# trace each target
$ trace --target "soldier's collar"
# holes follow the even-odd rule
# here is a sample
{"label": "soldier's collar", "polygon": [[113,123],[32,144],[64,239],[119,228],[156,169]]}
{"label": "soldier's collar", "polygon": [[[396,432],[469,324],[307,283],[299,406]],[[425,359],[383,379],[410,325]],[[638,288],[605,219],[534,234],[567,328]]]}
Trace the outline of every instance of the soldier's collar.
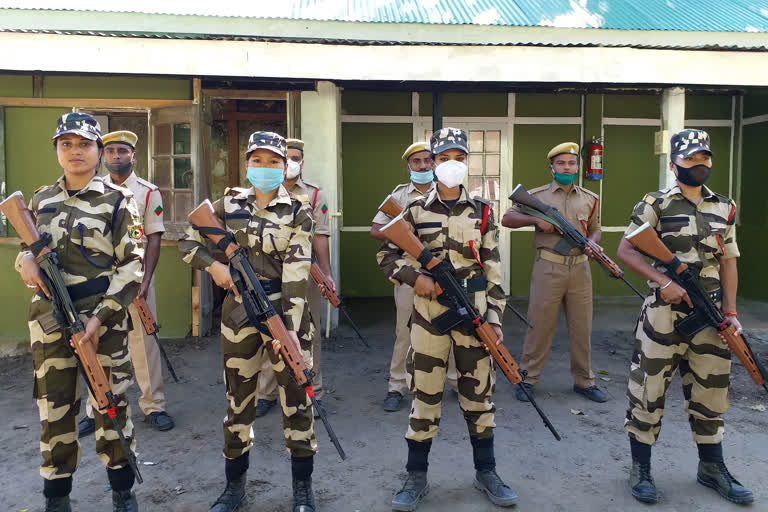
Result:
{"label": "soldier's collar", "polygon": [[[93,191],[99,194],[103,194],[105,190],[104,185],[103,179],[100,177],[95,175],[86,185],[86,186],[82,188],[78,194],[88,191]],[[63,175],[56,181],[57,186],[66,193],[67,191],[65,183],[65,175]]]}
{"label": "soldier's collar", "polygon": [[128,187],[128,182],[132,183],[136,182],[138,178],[134,170],[131,171],[127,178],[119,185],[115,184],[110,173],[108,173],[102,178],[105,182],[117,185],[117,186]]}
{"label": "soldier's collar", "polygon": [[[708,200],[717,199],[715,193],[705,185],[702,185],[702,200]],[[676,183],[668,189],[668,194],[676,194],[684,197],[683,193],[679,186],[680,185]]]}
{"label": "soldier's collar", "polygon": [[[421,194],[423,194],[414,184],[412,181],[409,181],[407,187],[407,191],[405,191],[409,194],[415,191]],[[434,181],[430,183],[430,187],[427,192],[427,194],[436,189],[436,185]]]}
{"label": "soldier's collar", "polygon": [[[553,179],[549,185],[549,190],[550,192],[555,193],[558,189],[564,192],[565,194],[565,190],[563,190],[561,186]],[[579,193],[578,186],[574,183],[570,191],[566,192],[569,193],[574,192]]]}
{"label": "soldier's collar", "polygon": [[285,187],[281,184],[278,188],[278,193],[267,206],[272,206],[278,204],[291,204],[291,197],[289,193]]}
{"label": "soldier's collar", "polygon": [[[476,206],[474,200],[470,198],[468,193],[466,189],[463,185],[460,185],[460,194],[457,200],[457,204],[463,202],[467,202],[474,207]],[[431,191],[427,197],[426,201],[425,206],[429,206],[437,199],[443,202],[439,197],[438,188],[436,185]]]}

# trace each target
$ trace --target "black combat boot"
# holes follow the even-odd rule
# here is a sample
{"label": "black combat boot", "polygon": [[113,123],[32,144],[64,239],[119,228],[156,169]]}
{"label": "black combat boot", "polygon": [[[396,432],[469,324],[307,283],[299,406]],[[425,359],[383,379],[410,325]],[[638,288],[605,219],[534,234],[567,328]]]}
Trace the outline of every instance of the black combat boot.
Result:
{"label": "black combat boot", "polygon": [[293,512],[315,512],[315,504],[312,486],[313,457],[291,457],[292,475],[293,497]]}
{"label": "black combat boot", "polygon": [[225,463],[225,472],[227,480],[226,488],[209,510],[209,512],[232,512],[238,509],[239,506],[245,502],[245,495],[246,473],[249,466],[249,453],[248,452],[235,459],[227,459]]}
{"label": "black combat boot", "polygon": [[45,512],[72,512],[69,496],[60,497],[46,498]]}
{"label": "black combat boot", "polygon": [[657,490],[651,474],[651,446],[640,442],[630,437],[630,441],[632,456],[632,464],[630,472],[629,482],[632,496],[639,501],[646,503],[656,503],[658,500]]}
{"label": "black combat boot", "polygon": [[130,489],[118,491],[113,490],[112,494],[113,512],[138,512],[139,510],[135,495]]}
{"label": "black combat boot", "polygon": [[391,505],[393,510],[409,512],[415,510],[422,499],[429,491],[427,479],[428,457],[431,446],[431,441],[423,442],[419,442],[408,439],[408,461],[406,465],[408,476],[402,488],[394,497]]}
{"label": "black combat boot", "polygon": [[485,493],[491,502],[498,506],[507,507],[515,505],[518,497],[514,491],[503,482],[495,470],[496,465],[493,447],[494,437],[481,438],[470,436],[470,440],[473,448],[473,458],[476,471],[474,486]]}
{"label": "black combat boot", "polygon": [[44,488],[43,493],[46,499],[45,512],[72,512],[69,496],[72,486],[72,477],[64,478],[50,480],[44,480]]}
{"label": "black combat boot", "polygon": [[736,504],[751,504],[754,500],[753,493],[747,489],[737,480],[731,475],[724,463],[721,443],[715,444],[697,444],[700,458],[698,468],[697,481],[707,487],[714,489],[724,498]]}

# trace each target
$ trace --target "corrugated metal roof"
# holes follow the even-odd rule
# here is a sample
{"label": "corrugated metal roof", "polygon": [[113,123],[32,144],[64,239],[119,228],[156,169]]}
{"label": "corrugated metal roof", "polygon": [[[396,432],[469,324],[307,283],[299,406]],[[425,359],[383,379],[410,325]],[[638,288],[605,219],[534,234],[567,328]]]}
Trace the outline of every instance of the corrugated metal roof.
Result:
{"label": "corrugated metal roof", "polygon": [[[128,9],[124,6],[110,7],[103,2],[80,0],[77,11],[115,12],[249,18],[276,18],[302,20],[383,23],[407,23],[461,25],[491,25],[524,27],[547,26],[563,28],[596,28],[626,30],[663,30],[729,32],[768,32],[768,0],[265,0],[246,2],[239,0],[220,0],[208,3],[173,0],[132,0]],[[59,0],[0,0],[0,8],[37,9],[64,9]]]}

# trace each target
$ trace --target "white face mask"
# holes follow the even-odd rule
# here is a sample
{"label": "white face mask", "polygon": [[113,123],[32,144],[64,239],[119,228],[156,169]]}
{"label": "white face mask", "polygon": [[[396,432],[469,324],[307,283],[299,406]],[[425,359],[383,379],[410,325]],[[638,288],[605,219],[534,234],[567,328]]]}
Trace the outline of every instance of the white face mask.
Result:
{"label": "white face mask", "polygon": [[448,161],[438,165],[435,170],[435,174],[439,182],[449,188],[453,188],[461,184],[466,176],[467,172],[467,167],[465,163],[454,160]]}
{"label": "white face mask", "polygon": [[292,160],[288,160],[287,164],[287,168],[286,175],[287,179],[291,179],[295,178],[300,175],[301,169],[301,163]]}

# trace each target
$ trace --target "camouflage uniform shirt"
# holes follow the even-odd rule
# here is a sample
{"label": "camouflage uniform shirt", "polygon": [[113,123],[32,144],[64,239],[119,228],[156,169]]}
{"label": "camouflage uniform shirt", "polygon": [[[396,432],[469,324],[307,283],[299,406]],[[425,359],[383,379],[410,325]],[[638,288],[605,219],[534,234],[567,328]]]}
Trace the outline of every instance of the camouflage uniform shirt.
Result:
{"label": "camouflage uniform shirt", "polygon": [[[428,190],[424,193],[420,192],[412,182],[408,182],[397,186],[391,193],[392,198],[401,208],[405,208],[411,202],[420,197],[429,195],[430,192],[435,189],[435,182],[431,182]],[[393,218],[383,212],[378,211],[372,222],[375,224],[379,224],[384,225],[390,222]]]}
{"label": "camouflage uniform shirt", "polygon": [[[440,199],[435,187],[428,196],[417,199],[406,207],[403,217],[428,250],[438,258],[450,262],[454,269],[456,279],[471,279],[485,275],[487,282],[485,296],[487,303],[487,322],[501,326],[505,297],[501,284],[501,267],[496,228],[493,211],[483,198],[470,198],[462,185],[460,196],[451,210]],[[421,271],[421,264],[392,244],[387,242],[376,257],[387,278],[396,284],[404,283],[413,286]],[[483,210],[488,205],[489,211],[485,228],[481,233]]]}
{"label": "camouflage uniform shirt", "polygon": [[[646,222],[654,228],[663,242],[682,262],[699,271],[702,284],[709,291],[719,288],[719,276],[720,260],[734,258],[740,255],[736,240],[735,217],[736,206],[733,200],[709,190],[706,186],[702,187],[702,201],[698,206],[683,196],[680,188],[677,184],[669,188],[647,194],[634,208],[629,226],[625,234],[630,233]],[[658,284],[649,281],[649,286],[654,289]]]}

